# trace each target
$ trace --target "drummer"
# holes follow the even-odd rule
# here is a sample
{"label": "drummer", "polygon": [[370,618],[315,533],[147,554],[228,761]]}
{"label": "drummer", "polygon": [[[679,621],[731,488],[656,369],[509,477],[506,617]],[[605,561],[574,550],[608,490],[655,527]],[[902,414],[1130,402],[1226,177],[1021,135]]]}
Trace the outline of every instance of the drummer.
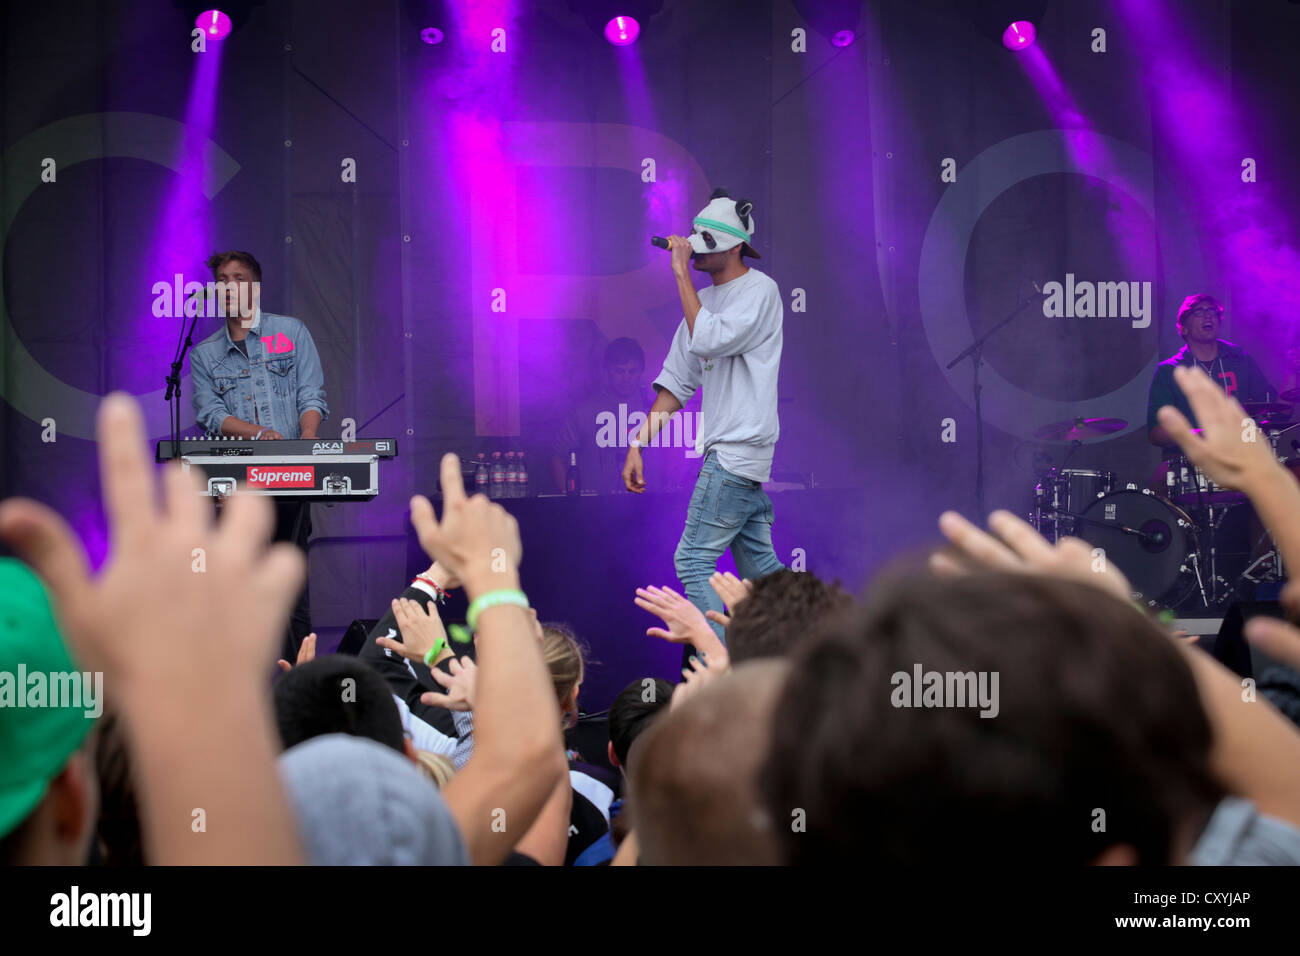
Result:
{"label": "drummer", "polygon": [[1224,307],[1215,297],[1203,293],[1187,296],[1178,311],[1177,328],[1186,345],[1158,365],[1150,388],[1148,407],[1148,435],[1150,443],[1161,447],[1171,457],[1180,454],[1176,444],[1157,419],[1158,410],[1165,405],[1175,406],[1195,426],[1196,420],[1185,397],[1173,380],[1174,367],[1197,364],[1229,393],[1243,403],[1277,401],[1277,395],[1254,360],[1238,346],[1218,337],[1223,319]]}

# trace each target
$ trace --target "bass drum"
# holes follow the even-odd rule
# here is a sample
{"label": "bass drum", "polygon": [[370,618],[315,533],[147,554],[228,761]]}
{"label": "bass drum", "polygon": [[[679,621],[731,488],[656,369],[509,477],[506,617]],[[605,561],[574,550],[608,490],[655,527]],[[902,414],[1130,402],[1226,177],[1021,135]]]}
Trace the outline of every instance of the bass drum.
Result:
{"label": "bass drum", "polygon": [[1199,545],[1194,524],[1184,511],[1148,490],[1126,490],[1098,497],[1084,511],[1079,526],[1079,537],[1104,551],[1105,559],[1122,571],[1131,583],[1137,600],[1146,606],[1175,608],[1186,600],[1197,587],[1196,571],[1200,561]]}

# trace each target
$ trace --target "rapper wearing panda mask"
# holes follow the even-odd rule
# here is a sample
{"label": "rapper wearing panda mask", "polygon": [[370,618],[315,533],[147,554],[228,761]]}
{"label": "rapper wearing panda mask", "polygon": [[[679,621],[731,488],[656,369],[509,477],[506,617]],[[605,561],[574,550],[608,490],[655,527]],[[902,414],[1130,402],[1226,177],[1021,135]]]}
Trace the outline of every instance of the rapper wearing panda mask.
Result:
{"label": "rapper wearing panda mask", "polygon": [[[669,236],[670,261],[684,313],[654,387],[657,395],[644,423],[630,438],[622,479],[630,492],[643,493],[647,488],[643,450],[698,389],[703,389],[696,451],[703,459],[675,556],[676,571],[689,599],[703,612],[724,610],[721,600],[708,583],[721,553],[730,547],[740,576],[752,580],[783,568],[772,547],[773,507],[761,484],[769,480],[778,434],[777,385],[783,338],[783,305],[777,284],[767,275],[744,264],[742,257],[760,258],[751,243],[755,229],[752,200],[733,200],[720,188],[695,218],[690,236]],[[711,279],[711,285],[696,293],[689,264]]]}

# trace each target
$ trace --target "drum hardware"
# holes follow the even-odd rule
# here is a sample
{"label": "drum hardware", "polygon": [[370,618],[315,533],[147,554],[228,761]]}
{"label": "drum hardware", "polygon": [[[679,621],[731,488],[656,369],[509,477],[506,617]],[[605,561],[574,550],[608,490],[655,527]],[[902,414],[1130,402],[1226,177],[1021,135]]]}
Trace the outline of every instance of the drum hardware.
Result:
{"label": "drum hardware", "polygon": [[[1241,573],[1240,578],[1249,581],[1253,584],[1273,583],[1281,579],[1280,566],[1280,556],[1275,547],[1257,558]],[[1254,576],[1254,570],[1262,564],[1265,568],[1265,573],[1259,577]],[[1257,548],[1271,537],[1266,534],[1256,544]]]}
{"label": "drum hardware", "polygon": [[1089,439],[1107,437],[1127,427],[1127,421],[1116,418],[1080,418],[1054,423],[1039,428],[1033,433],[1037,440],[1057,442],[1074,441],[1081,443]]}
{"label": "drum hardware", "polygon": [[[1269,420],[1280,421],[1285,420],[1293,413],[1293,405],[1288,402],[1246,402],[1242,404],[1243,409],[1249,417],[1261,420]],[[1291,393],[1285,393],[1284,398]]]}
{"label": "drum hardware", "polygon": [[1194,554],[1189,557],[1195,576],[1197,588],[1201,596],[1202,606],[1209,608],[1210,602],[1205,587],[1199,564],[1199,556]]}

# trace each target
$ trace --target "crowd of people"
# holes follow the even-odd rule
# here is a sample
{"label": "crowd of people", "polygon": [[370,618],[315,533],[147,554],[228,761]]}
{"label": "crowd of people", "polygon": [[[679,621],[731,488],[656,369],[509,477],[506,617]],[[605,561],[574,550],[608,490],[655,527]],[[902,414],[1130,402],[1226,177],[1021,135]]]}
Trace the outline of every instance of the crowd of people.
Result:
{"label": "crowd of people", "polygon": [[[6,864],[342,864],[617,865],[886,863],[916,865],[983,858],[1010,864],[1300,864],[1300,730],[1255,687],[1135,603],[1124,571],[1075,538],[1051,544],[1011,513],[994,512],[984,529],[949,511],[938,522],[945,543],[921,567],[895,566],[859,598],[807,571],[781,570],[752,582],[717,573],[709,582],[726,610],[704,612],[672,587],[647,586],[628,598],[660,621],[643,636],[694,647],[680,683],[638,676],[608,705],[608,749],[598,767],[565,749],[582,693],[585,651],[579,635],[539,617],[519,588],[523,547],[517,523],[499,503],[466,494],[455,455],[441,461],[441,515],[423,495],[411,499],[411,522],[431,565],[394,599],[359,654],[319,654],[310,639],[294,661],[274,659],[305,570],[291,544],[270,544],[273,510],[263,497],[235,495],[217,524],[192,475],[165,467],[159,492],[137,403],[118,393],[103,400],[98,421],[102,489],[112,549],[95,575],[78,540],[56,511],[28,499],[0,503],[0,538],[19,557],[0,559],[0,855]],[[1159,424],[1212,480],[1246,493],[1289,567],[1300,567],[1300,485],[1245,428],[1243,408],[1197,368],[1173,372],[1200,429],[1172,406],[1160,410]],[[1300,669],[1300,628],[1260,616],[1247,623],[1247,639],[1274,660]],[[457,588],[470,600],[467,622],[443,621],[443,600]],[[68,675],[102,675],[102,700],[74,694]],[[1300,617],[1300,583],[1283,591],[1285,610]],[[33,700],[33,675],[45,675],[40,702]]]}

